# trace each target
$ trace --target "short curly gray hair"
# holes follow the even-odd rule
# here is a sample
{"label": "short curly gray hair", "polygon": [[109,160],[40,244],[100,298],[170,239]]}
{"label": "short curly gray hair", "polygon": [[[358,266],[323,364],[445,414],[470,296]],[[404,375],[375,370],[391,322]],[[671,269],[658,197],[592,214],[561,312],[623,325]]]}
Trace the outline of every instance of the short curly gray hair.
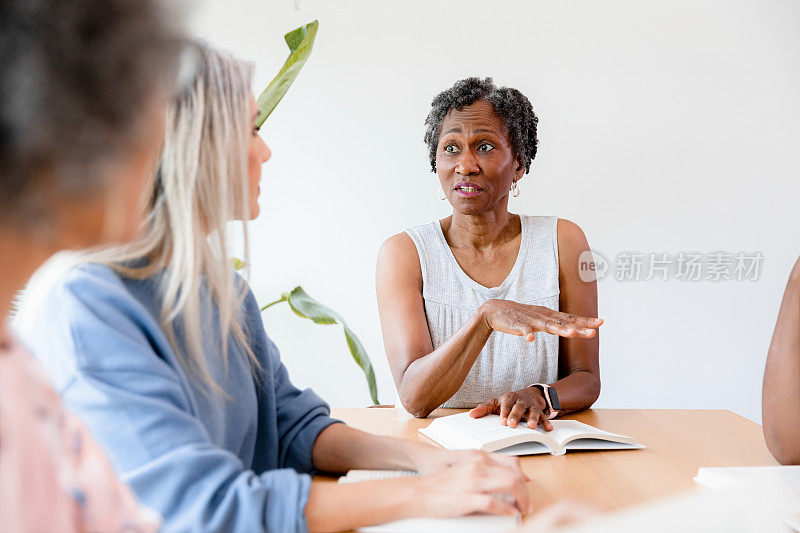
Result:
{"label": "short curly gray hair", "polygon": [[531,161],[536,157],[538,143],[537,132],[538,119],[529,100],[517,89],[505,87],[498,88],[490,77],[485,78],[471,77],[456,82],[452,87],[441,92],[432,101],[430,111],[425,121],[426,129],[424,140],[429,148],[429,155],[432,172],[436,172],[436,156],[442,122],[448,113],[454,109],[459,110],[480,100],[485,100],[492,104],[495,111],[508,127],[510,144],[515,155],[523,165],[526,173],[530,170]]}
{"label": "short curly gray hair", "polygon": [[102,187],[107,176],[101,167],[129,148],[143,130],[142,112],[157,93],[175,83],[180,55],[186,42],[181,29],[173,25],[160,0],[0,0],[0,173],[0,222],[26,227],[32,223],[40,223],[47,214],[41,198],[44,191],[74,195],[87,195]]}

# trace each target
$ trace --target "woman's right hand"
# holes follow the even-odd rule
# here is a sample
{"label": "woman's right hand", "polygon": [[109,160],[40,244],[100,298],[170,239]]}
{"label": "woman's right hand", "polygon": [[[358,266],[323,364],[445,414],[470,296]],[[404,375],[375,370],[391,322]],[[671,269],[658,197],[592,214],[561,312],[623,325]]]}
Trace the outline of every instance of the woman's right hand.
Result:
{"label": "woman's right hand", "polygon": [[540,306],[527,305],[508,300],[494,299],[483,303],[478,311],[490,329],[510,334],[521,336],[530,342],[534,340],[536,332],[543,332],[564,337],[571,337],[590,338],[595,336],[603,320],[598,318],[583,317],[568,313],[564,313]]}
{"label": "woman's right hand", "polygon": [[500,515],[511,515],[530,512],[530,501],[526,484],[529,479],[522,470],[517,459],[478,451],[457,452],[463,456],[459,462],[440,472],[413,478],[415,497],[424,507],[416,516],[444,518],[461,516],[473,513],[482,513]]}
{"label": "woman's right hand", "polygon": [[322,532],[348,530],[410,518],[451,518],[477,513],[500,515],[530,514],[530,501],[526,484],[529,478],[523,473],[518,458],[478,451],[442,451],[438,458],[431,454],[428,464],[387,463],[384,467],[419,468],[420,476],[351,483],[332,483],[328,481],[312,481],[304,511],[309,531]]}

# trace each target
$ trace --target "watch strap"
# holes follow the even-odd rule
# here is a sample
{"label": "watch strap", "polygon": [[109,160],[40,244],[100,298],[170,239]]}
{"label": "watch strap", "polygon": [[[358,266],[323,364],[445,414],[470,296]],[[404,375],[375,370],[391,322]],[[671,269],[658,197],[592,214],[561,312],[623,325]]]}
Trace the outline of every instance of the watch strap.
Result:
{"label": "watch strap", "polygon": [[542,383],[535,383],[530,386],[533,387],[537,387],[541,389],[543,397],[544,397],[548,412],[547,410],[546,416],[550,419],[555,418],[558,414],[559,410],[555,409],[552,404],[550,397],[550,393],[549,389],[551,389],[550,385]]}

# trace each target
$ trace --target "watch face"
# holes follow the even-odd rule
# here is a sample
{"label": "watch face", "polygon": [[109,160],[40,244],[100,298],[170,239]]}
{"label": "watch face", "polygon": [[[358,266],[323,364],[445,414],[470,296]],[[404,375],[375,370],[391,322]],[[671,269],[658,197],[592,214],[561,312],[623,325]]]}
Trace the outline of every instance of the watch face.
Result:
{"label": "watch face", "polygon": [[561,408],[556,390],[552,386],[547,389],[552,407],[552,410],[557,411],[561,409]]}

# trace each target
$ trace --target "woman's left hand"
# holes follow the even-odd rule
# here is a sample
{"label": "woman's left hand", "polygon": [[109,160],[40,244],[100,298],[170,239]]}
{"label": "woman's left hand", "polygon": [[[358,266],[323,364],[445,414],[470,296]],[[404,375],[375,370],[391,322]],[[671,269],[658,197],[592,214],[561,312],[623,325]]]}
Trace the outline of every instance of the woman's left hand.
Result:
{"label": "woman's left hand", "polygon": [[545,430],[552,431],[553,427],[545,413],[547,404],[541,391],[538,387],[529,387],[525,389],[506,393],[499,397],[478,405],[468,413],[472,418],[479,418],[491,414],[499,414],[501,424],[514,428],[522,419],[527,419],[527,426],[533,430],[540,423]]}

